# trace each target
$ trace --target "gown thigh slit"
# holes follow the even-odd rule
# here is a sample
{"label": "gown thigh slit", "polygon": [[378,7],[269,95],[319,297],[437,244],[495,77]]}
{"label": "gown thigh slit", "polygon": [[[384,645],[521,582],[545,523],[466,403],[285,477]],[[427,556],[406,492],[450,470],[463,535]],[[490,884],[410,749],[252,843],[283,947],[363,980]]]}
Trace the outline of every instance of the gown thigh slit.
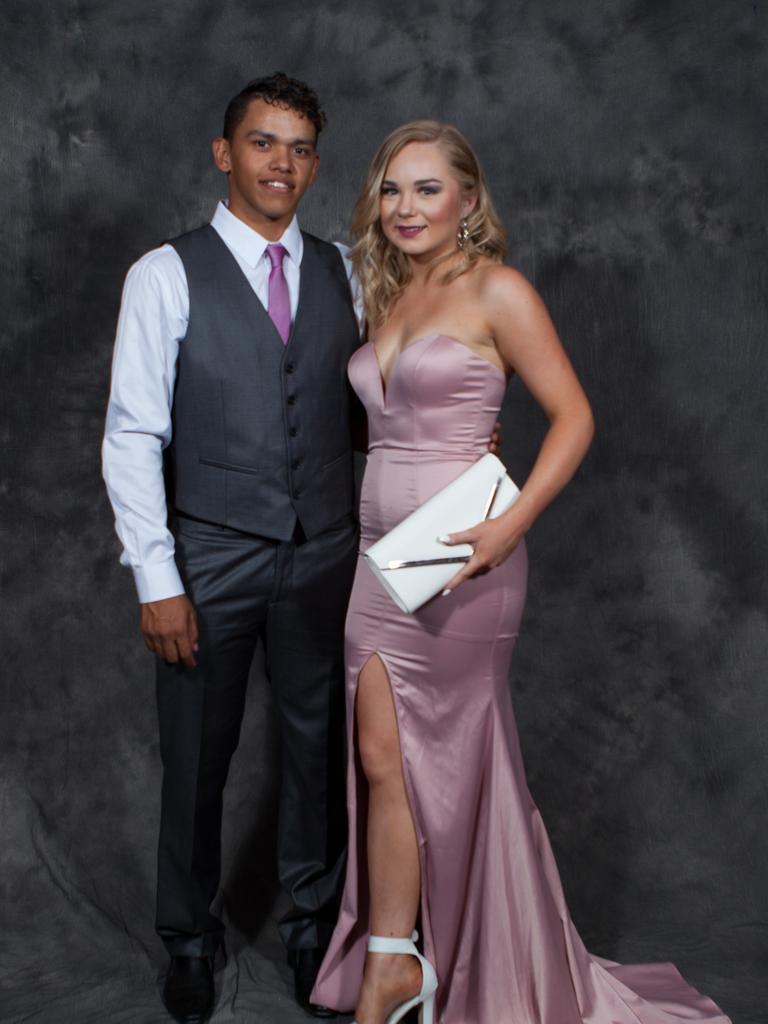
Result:
{"label": "gown thigh slit", "polygon": [[[379,660],[386,678],[393,704],[398,740],[402,775],[406,798],[416,838],[420,872],[419,927],[425,951],[431,949],[431,933],[429,911],[426,898],[425,874],[426,870],[425,855],[426,840],[424,830],[420,826],[418,813],[415,803],[415,792],[408,759],[403,748],[403,716],[398,700],[398,689],[395,675],[386,655],[373,649],[367,653],[359,652],[360,667],[356,672],[348,666],[347,670],[348,676],[354,678],[354,689],[350,699],[353,717],[353,729],[349,734],[352,738],[353,748],[349,753],[350,771],[355,774],[354,787],[357,794],[368,789],[355,748],[359,729],[356,720],[356,711],[360,677],[374,658]],[[360,819],[361,849],[367,849],[367,806],[364,815],[358,806],[358,815]]]}
{"label": "gown thigh slit", "polygon": [[361,553],[484,454],[506,390],[505,374],[458,339],[440,334],[417,339],[400,352],[385,391],[373,345],[365,344],[350,359],[349,376],[369,415],[369,451],[360,500],[361,543],[346,625],[349,851],[340,915],[312,995],[313,1001],[347,1012],[354,1008],[362,979],[369,927],[369,901],[365,835],[365,787],[355,746],[355,699],[359,673],[370,657],[378,654],[389,678],[398,727],[404,779],[419,846],[423,948],[437,971],[436,1024],[731,1024],[714,1003],[687,984],[672,964],[620,965],[589,954],[571,921],[546,828],[527,786],[508,681],[510,661],[525,603],[528,555],[522,541],[500,567],[468,581],[447,597],[436,597],[411,616],[399,610],[372,575]]}

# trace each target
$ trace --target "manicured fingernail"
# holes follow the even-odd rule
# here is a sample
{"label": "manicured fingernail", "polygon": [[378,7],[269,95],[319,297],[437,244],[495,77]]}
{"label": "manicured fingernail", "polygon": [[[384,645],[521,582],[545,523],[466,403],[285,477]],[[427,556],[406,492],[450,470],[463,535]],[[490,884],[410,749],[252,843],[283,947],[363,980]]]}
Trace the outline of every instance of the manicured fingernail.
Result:
{"label": "manicured fingernail", "polygon": [[450,535],[441,535],[437,537],[437,541],[444,544],[450,544]]}
{"label": "manicured fingernail", "polygon": [[442,597],[446,597],[452,593],[451,589],[444,589],[441,594]]}

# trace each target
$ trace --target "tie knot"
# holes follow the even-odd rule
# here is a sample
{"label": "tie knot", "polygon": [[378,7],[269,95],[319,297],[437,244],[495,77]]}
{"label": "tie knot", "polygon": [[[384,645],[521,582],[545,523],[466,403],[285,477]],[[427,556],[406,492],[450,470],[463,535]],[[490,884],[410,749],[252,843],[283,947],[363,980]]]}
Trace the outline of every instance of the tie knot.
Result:
{"label": "tie knot", "polygon": [[267,252],[273,269],[278,267],[282,267],[283,260],[287,251],[283,245],[277,243],[267,245]]}

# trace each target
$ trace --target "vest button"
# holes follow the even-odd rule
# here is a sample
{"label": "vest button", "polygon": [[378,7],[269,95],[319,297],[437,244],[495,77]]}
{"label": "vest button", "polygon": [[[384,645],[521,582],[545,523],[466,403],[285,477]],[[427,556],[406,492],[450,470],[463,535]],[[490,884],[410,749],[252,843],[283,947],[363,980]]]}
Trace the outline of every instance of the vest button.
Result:
{"label": "vest button", "polygon": [[294,365],[291,361],[285,365],[285,372],[288,374],[292,374],[294,371]]}
{"label": "vest button", "polygon": [[296,470],[299,468],[300,464],[300,460],[298,459],[294,459],[291,463],[291,468],[292,470]]}
{"label": "vest button", "polygon": [[294,395],[289,395],[287,399],[287,404],[291,406],[293,406],[296,402],[296,396]]}
{"label": "vest button", "polygon": [[289,428],[289,436],[294,437],[296,437],[298,432],[296,427],[294,426],[293,426]]}
{"label": "vest button", "polygon": [[300,490],[294,490],[293,495],[294,499],[298,499],[302,496]]}

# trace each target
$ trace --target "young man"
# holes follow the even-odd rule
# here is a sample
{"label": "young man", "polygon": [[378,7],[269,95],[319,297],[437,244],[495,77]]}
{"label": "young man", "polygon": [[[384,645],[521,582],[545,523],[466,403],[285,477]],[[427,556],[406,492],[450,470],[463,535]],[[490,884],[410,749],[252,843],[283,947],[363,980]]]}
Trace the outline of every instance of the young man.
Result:
{"label": "young man", "polygon": [[[294,904],[279,926],[295,975],[298,1002],[319,1017],[333,1012],[310,1004],[308,996],[335,921],[343,868],[345,833],[343,766],[343,624],[357,549],[346,364],[360,340],[345,269],[338,249],[299,230],[295,211],[318,171],[317,137],[325,121],[314,93],[302,83],[278,74],[249,83],[227,107],[223,135],[213,141],[214,161],[228,179],[228,204],[219,203],[212,222],[145,255],[128,272],[119,320],[103,454],[104,475],[124,550],[122,561],[133,568],[141,609],[141,628],[147,645],[157,656],[157,696],[163,776],[156,926],[172,958],[162,994],[168,1012],[177,1022],[203,1022],[214,1008],[213,961],[225,928],[209,909],[219,887],[222,794],[231,757],[238,741],[249,669],[258,640],[263,642],[281,733],[282,762],[278,854],[279,878]],[[170,458],[164,479],[164,449]]]}

